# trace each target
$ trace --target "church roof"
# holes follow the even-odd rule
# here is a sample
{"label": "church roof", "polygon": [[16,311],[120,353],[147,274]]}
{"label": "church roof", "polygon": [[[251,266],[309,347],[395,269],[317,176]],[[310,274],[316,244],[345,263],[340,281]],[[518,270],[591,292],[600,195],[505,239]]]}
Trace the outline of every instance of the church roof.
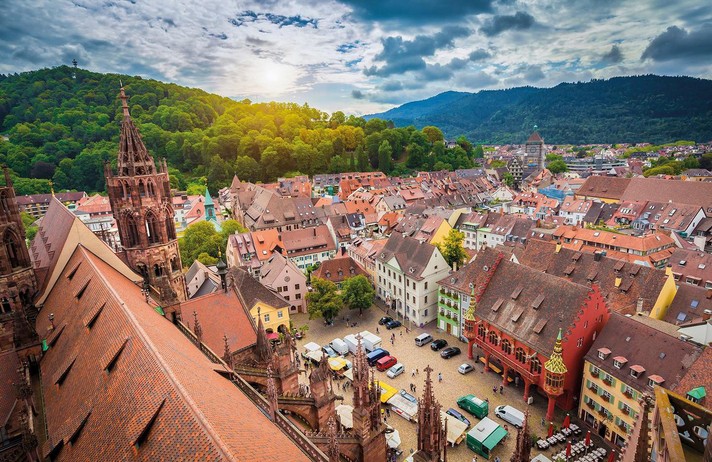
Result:
{"label": "church roof", "polygon": [[204,204],[207,206],[214,206],[214,204],[213,200],[207,187],[206,185],[205,195],[204,193],[205,200]]}
{"label": "church roof", "polygon": [[[84,247],[78,245],[61,276],[62,284],[55,285],[46,300],[45,308],[53,311],[57,334],[49,340],[50,348],[43,358],[41,368],[48,435],[42,454],[58,461],[69,460],[309,460],[298,447],[267,418],[244,393],[220,373],[222,366],[211,362],[168,320],[156,312],[153,306],[146,303],[140,287]],[[39,331],[46,330],[49,321],[43,316],[38,319]]]}

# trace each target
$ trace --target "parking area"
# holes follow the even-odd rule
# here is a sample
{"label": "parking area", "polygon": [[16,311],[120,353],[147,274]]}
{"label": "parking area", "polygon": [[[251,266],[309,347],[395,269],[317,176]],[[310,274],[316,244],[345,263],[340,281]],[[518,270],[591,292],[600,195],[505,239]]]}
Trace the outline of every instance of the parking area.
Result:
{"label": "parking area", "polygon": [[[377,322],[385,313],[375,305],[360,317],[356,311],[343,310],[333,325],[327,326],[320,320],[310,321],[306,314],[293,315],[293,325],[297,327],[307,324],[309,329],[304,338],[297,343],[301,351],[307,342],[315,342],[323,346],[335,338],[367,330],[382,337],[382,347],[387,350],[405,366],[405,373],[393,379],[387,378],[385,372],[376,371],[376,378],[398,389],[409,390],[412,383],[416,388],[416,396],[421,397],[425,378],[424,368],[429,365],[433,368],[433,377],[435,396],[445,411],[451,407],[460,411],[474,424],[480,420],[457,407],[456,401],[459,397],[471,393],[482,399],[489,399],[489,417],[502,425],[506,423],[494,416],[495,406],[510,405],[522,411],[526,408],[523,398],[523,389],[512,384],[499,393],[501,377],[493,372],[484,372],[482,364],[476,364],[467,358],[467,345],[449,335],[437,331],[432,323],[424,328],[407,331],[405,327],[388,330]],[[400,460],[416,447],[416,425],[392,413],[387,423],[397,429],[401,436],[403,455]],[[436,339],[446,339],[449,346],[458,346],[463,353],[450,359],[444,359],[428,345],[417,347],[414,340],[422,332],[428,332]],[[538,437],[547,435],[548,423],[542,426],[542,419],[546,411],[546,399],[534,393],[534,403],[529,406],[531,434]],[[509,425],[509,436],[493,451],[491,460],[498,456],[502,460],[509,460],[515,446],[516,430]],[[464,440],[456,448],[448,448],[448,461],[471,462],[475,453],[468,449]],[[458,366],[466,362],[475,365],[475,370],[465,375],[458,373]],[[344,396],[344,403],[352,404],[351,389],[344,393],[338,388],[336,393]],[[557,411],[555,425],[560,426],[564,418],[563,411]],[[351,324],[358,323],[355,327],[347,326],[346,316]],[[393,345],[390,340],[392,332],[396,336]],[[414,378],[412,373],[416,368],[419,372]],[[533,447],[532,456],[540,452]],[[551,457],[552,451],[546,450],[545,454]],[[438,374],[442,374],[442,382],[438,381]],[[577,411],[573,411],[571,417],[575,416]],[[493,386],[498,391],[493,394]]]}

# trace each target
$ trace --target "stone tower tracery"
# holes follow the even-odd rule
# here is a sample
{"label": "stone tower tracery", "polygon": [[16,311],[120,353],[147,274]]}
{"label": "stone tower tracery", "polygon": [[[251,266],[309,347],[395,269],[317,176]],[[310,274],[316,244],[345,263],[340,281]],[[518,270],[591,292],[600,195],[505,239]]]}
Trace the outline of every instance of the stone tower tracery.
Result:
{"label": "stone tower tracery", "polygon": [[446,461],[447,436],[446,427],[443,426],[441,415],[441,406],[434,396],[431,375],[433,370],[429,365],[425,368],[426,376],[423,397],[419,399],[418,408],[417,435],[417,451],[414,456],[414,460],[418,462],[442,462]]}
{"label": "stone tower tracery", "polygon": [[165,160],[160,162],[157,169],[154,160],[143,143],[140,133],[130,117],[126,96],[123,86],[120,91],[123,112],[116,175],[107,162],[105,169],[108,193],[113,215],[115,217],[124,254],[129,265],[147,280],[167,314],[179,317],[179,302],[186,300],[186,289],[176,235],[169,177]]}
{"label": "stone tower tracery", "polygon": [[0,187],[0,323],[14,328],[5,330],[14,334],[13,338],[0,339],[0,350],[8,347],[11,340],[18,347],[36,340],[32,320],[28,318],[32,305],[32,299],[37,289],[37,284],[30,257],[25,241],[26,237],[9,172],[5,167],[4,172],[5,185]]}
{"label": "stone tower tracery", "polygon": [[365,462],[386,460],[385,425],[381,422],[380,407],[380,389],[373,376],[369,379],[369,368],[364,348],[361,343],[361,336],[357,335],[357,350],[353,363],[353,411],[352,415],[353,421],[353,435],[358,440],[361,447],[361,460]]}

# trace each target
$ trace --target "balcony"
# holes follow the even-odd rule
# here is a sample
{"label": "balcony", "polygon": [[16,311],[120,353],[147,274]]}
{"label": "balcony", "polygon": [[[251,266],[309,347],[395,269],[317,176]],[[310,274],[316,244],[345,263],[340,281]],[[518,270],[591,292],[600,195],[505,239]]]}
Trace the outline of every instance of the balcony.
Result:
{"label": "balcony", "polygon": [[623,392],[624,396],[625,396],[630,399],[633,399],[633,392],[630,390],[626,390]]}
{"label": "balcony", "polygon": [[606,377],[602,379],[603,383],[610,387],[612,386],[612,378],[610,377]]}
{"label": "balcony", "polygon": [[595,405],[594,401],[589,399],[585,404],[591,409],[594,409]]}

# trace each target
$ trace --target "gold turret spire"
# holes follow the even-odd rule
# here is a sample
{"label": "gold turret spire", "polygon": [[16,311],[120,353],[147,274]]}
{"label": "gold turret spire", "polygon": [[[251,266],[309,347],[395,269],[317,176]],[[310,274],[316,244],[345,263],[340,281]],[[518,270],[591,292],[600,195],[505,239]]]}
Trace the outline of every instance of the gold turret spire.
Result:
{"label": "gold turret spire", "polygon": [[562,353],[563,353],[562,342],[562,330],[560,327],[558,334],[556,342],[554,347],[553,352],[549,360],[545,362],[544,366],[547,371],[558,374],[566,374],[568,370],[563,360]]}
{"label": "gold turret spire", "polygon": [[469,306],[465,314],[465,320],[468,321],[475,321],[475,311],[476,307],[475,294],[474,285],[471,290],[471,294],[470,299]]}

